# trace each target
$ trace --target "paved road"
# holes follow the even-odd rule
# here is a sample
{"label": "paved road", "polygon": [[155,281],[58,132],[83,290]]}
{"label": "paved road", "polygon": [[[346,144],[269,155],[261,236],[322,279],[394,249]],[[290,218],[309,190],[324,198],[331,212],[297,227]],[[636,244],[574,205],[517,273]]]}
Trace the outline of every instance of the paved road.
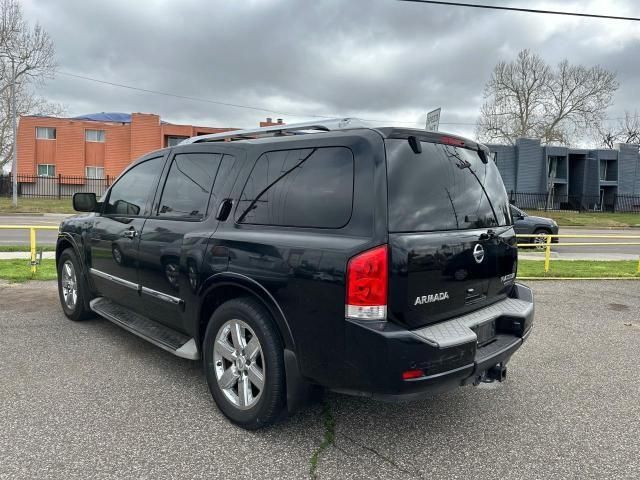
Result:
{"label": "paved road", "polygon": [[[592,255],[605,254],[609,255],[613,259],[624,259],[628,257],[632,259],[637,259],[640,255],[640,245],[628,246],[618,246],[613,245],[609,246],[554,246],[553,251],[557,252],[558,258],[570,258],[574,256],[588,257]],[[614,230],[600,229],[581,229],[560,227],[560,234],[605,235],[634,235],[640,237],[640,229],[636,228],[632,229],[618,229]],[[640,239],[584,239],[580,238],[570,239],[561,238],[559,243],[562,245],[563,243],[586,242],[611,242],[615,243],[626,242],[631,242],[640,243]]]}
{"label": "paved road", "polygon": [[[633,259],[637,260],[640,255],[640,245],[634,246],[614,246],[576,247],[565,247],[553,246],[554,258],[581,259],[601,259],[612,260]],[[17,225],[21,224],[34,225],[58,225],[66,215],[48,215],[46,216],[0,216],[0,225],[7,224]],[[29,245],[28,231],[10,231],[0,231],[0,245]],[[640,235],[640,229],[598,230],[575,229],[561,227],[561,234],[601,234]],[[55,244],[57,233],[53,231],[42,231],[37,234],[38,245],[51,245]],[[614,242],[640,242],[640,240],[620,240],[608,239],[601,241]],[[562,242],[597,241],[585,239],[561,239]]]}
{"label": "paved road", "polygon": [[[57,226],[67,215],[60,215],[48,214],[44,216],[38,215],[0,215],[0,225],[37,225]],[[29,230],[0,230],[0,246],[5,245],[29,245]],[[50,231],[45,230],[37,232],[37,245],[54,245],[57,237],[57,232],[54,230]]]}
{"label": "paved road", "polygon": [[[335,443],[319,454],[318,479],[368,478],[579,479],[640,479],[640,384],[638,380],[640,336],[640,292],[635,283],[611,282],[532,282],[537,298],[535,332],[510,363],[508,382],[459,389],[421,402],[397,405],[333,394],[328,395],[329,416],[335,423]],[[172,478],[309,478],[310,458],[323,440],[325,419],[319,404],[270,429],[249,433],[228,424],[210,399],[199,363],[179,359],[100,319],[73,324],[59,312],[54,282],[0,286],[0,478],[15,479]]]}

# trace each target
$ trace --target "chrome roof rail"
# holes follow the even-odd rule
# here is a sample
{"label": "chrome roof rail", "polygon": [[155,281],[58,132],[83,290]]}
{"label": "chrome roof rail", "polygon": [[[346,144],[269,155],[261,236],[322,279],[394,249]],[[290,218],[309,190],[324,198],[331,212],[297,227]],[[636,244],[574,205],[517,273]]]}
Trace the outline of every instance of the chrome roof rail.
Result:
{"label": "chrome roof rail", "polygon": [[243,140],[247,139],[258,138],[262,136],[273,136],[281,134],[285,135],[288,132],[302,132],[306,130],[329,131],[340,130],[354,128],[368,128],[368,125],[358,119],[350,118],[337,118],[333,119],[326,119],[294,124],[279,124],[271,126],[252,129],[240,130],[234,130],[221,133],[210,134],[191,137],[182,141],[181,144],[190,144],[202,142]]}

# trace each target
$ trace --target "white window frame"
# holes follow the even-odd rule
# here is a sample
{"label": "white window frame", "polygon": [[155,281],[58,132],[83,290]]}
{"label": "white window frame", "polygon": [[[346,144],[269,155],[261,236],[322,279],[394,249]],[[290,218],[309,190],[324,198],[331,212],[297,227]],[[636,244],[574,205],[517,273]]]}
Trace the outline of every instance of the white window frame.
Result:
{"label": "white window frame", "polygon": [[[36,139],[41,140],[56,140],[56,128],[54,127],[36,127],[36,133],[35,131]],[[45,136],[40,136],[40,133],[44,131],[45,132],[46,132]],[[52,136],[48,135],[52,132]]]}
{"label": "white window frame", "polygon": [[[104,167],[94,166],[86,166],[85,169],[85,177],[88,179],[103,179],[105,178],[104,173]],[[90,176],[89,173],[89,169],[93,169],[95,173],[94,172],[94,176]],[[100,169],[102,172],[102,176],[97,176],[97,173]]]}
{"label": "white window frame", "polygon": [[[55,173],[55,164],[37,164],[37,176],[51,178],[56,176]],[[41,174],[40,171],[40,167],[47,167],[47,174],[45,175]],[[53,170],[53,174],[49,174],[49,171],[52,166]]]}
{"label": "white window frame", "polygon": [[[98,129],[85,129],[85,141],[87,142],[100,143],[104,143],[106,139],[106,131]],[[92,139],[90,138],[90,134],[94,134]]]}
{"label": "white window frame", "polygon": [[[167,147],[175,146],[179,144],[182,141],[189,138],[189,137],[182,136],[176,135],[167,135]],[[170,140],[173,139],[178,139],[179,141],[177,144],[173,145],[170,144]]]}

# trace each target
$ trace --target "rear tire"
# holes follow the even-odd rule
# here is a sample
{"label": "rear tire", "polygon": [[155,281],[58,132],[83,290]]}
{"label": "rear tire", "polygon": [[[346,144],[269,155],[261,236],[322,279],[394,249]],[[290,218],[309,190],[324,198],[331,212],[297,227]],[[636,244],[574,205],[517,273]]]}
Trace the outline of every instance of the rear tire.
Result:
{"label": "rear tire", "polygon": [[58,289],[61,306],[66,316],[73,321],[80,321],[90,318],[94,315],[88,307],[88,302],[90,293],[82,272],[80,263],[75,252],[72,248],[67,248],[61,253],[57,267],[57,273]]}
{"label": "rear tire", "polygon": [[211,393],[220,411],[233,423],[251,431],[272,424],[282,416],[286,405],[285,373],[282,341],[270,315],[260,303],[248,297],[242,297],[228,301],[215,310],[210,319],[206,332],[203,345],[204,368]]}

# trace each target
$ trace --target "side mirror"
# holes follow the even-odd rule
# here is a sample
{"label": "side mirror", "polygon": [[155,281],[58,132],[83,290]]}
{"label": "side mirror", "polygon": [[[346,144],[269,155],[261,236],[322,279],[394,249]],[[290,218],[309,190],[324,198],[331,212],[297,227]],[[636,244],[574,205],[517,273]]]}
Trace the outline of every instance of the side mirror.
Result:
{"label": "side mirror", "polygon": [[92,212],[96,211],[98,204],[95,193],[89,192],[78,192],[73,195],[73,207],[75,211],[82,212]]}

